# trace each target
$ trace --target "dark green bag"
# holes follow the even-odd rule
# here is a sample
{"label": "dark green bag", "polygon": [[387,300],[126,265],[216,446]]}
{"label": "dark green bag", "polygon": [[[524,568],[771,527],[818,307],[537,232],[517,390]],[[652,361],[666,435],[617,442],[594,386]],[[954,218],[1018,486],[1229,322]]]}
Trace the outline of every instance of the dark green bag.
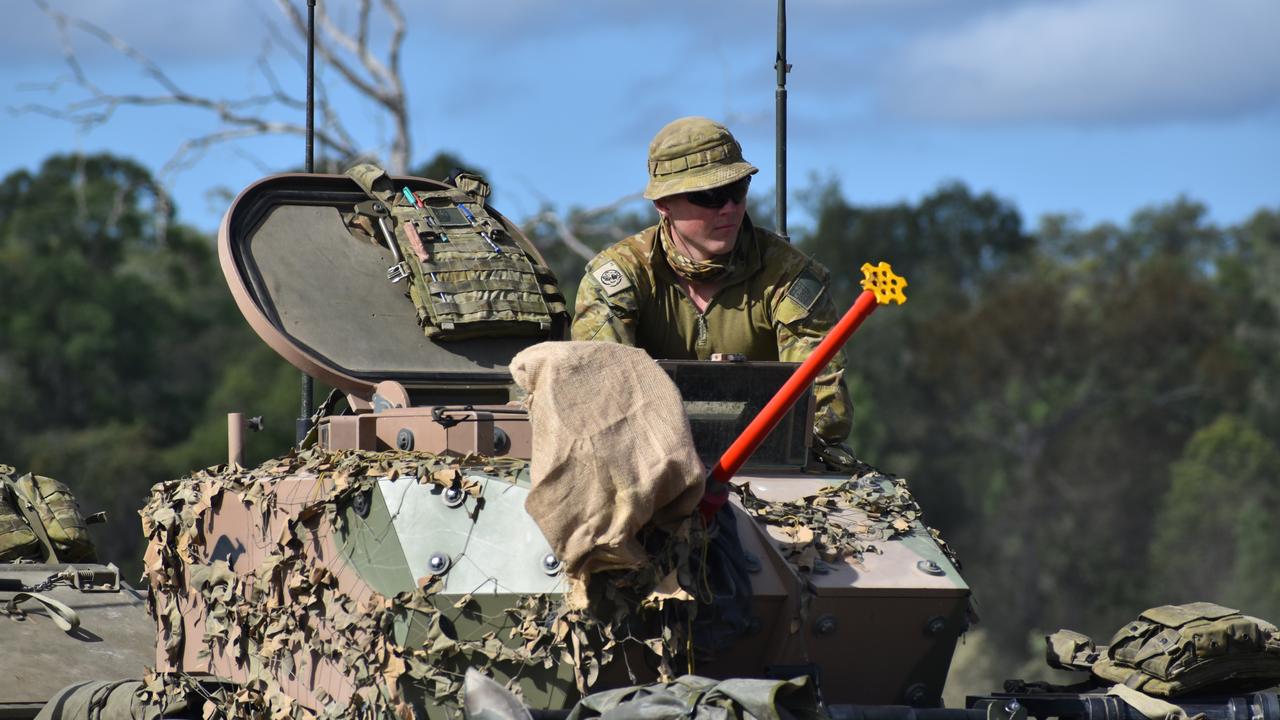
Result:
{"label": "dark green bag", "polygon": [[1097,648],[1087,636],[1063,629],[1046,638],[1049,665],[1063,669],[1088,670],[1098,677],[1152,695],[1171,697],[1195,691],[1248,692],[1280,683],[1280,631],[1272,624],[1213,603],[1197,602],[1183,605],[1167,605],[1149,609],[1117,632],[1106,647]]}
{"label": "dark green bag", "polygon": [[482,336],[550,337],[557,327],[568,322],[565,301],[550,270],[536,262],[485,205],[489,187],[476,175],[464,174],[457,179],[457,187],[413,192],[414,202],[377,166],[362,163],[346,171],[368,195],[389,213],[387,220],[370,219],[370,230],[378,244],[385,244],[380,222],[388,223],[409,272],[408,291],[427,336],[435,340],[454,340]]}

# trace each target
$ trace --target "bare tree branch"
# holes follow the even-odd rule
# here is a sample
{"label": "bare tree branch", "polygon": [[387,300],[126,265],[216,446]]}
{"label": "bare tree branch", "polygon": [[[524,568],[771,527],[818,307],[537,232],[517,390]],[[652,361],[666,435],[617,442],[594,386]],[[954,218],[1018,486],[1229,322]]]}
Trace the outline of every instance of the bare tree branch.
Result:
{"label": "bare tree branch", "polygon": [[586,220],[611,214],[612,213],[628,205],[643,199],[643,194],[639,192],[629,194],[625,195],[607,204],[591,209],[581,211],[577,214],[582,220]]}
{"label": "bare tree branch", "polygon": [[[359,92],[381,106],[391,117],[397,131],[391,145],[388,169],[393,173],[404,173],[409,164],[411,151],[407,106],[399,65],[400,52],[406,29],[404,18],[394,0],[384,0],[383,5],[392,24],[392,32],[388,47],[388,62],[384,65],[368,47],[367,26],[359,29],[355,38],[334,24],[322,7],[317,7],[316,20],[328,42],[316,41],[316,53]],[[299,33],[306,34],[306,21],[301,12],[290,0],[277,0],[277,4]],[[354,57],[369,78],[364,77],[354,66],[330,47],[330,43]],[[361,0],[360,16],[362,23],[367,23],[370,0]]]}
{"label": "bare tree branch", "polygon": [[77,217],[77,224],[82,226],[88,222],[88,205],[85,184],[85,158],[82,154],[75,157],[75,170],[73,177],[72,190],[76,201]]}
{"label": "bare tree branch", "polygon": [[[32,0],[56,25],[70,75],[46,86],[50,93],[70,83],[85,95],[58,108],[34,102],[15,109],[20,112],[38,113],[67,121],[86,131],[112,120],[118,110],[128,107],[184,107],[206,112],[218,122],[214,129],[181,142],[157,174],[162,180],[192,167],[213,147],[226,144],[235,147],[238,140],[275,134],[304,135],[307,129],[300,116],[306,101],[285,89],[271,59],[275,49],[304,66],[307,20],[299,0],[275,0],[283,23],[264,18],[267,36],[255,63],[268,91],[236,98],[219,98],[188,90],[147,55],[109,30],[54,8],[48,0]],[[412,157],[411,131],[401,62],[407,22],[396,0],[378,0],[379,15],[373,16],[374,0],[354,0],[356,12],[353,28],[343,28],[325,10],[325,2],[316,6],[317,35],[315,49],[319,59],[315,95],[317,118],[315,141],[320,153],[343,164],[359,159],[383,160],[394,175],[406,172]],[[627,231],[611,222],[613,213],[640,196],[629,195],[597,208],[560,215],[545,197],[542,212],[524,222],[527,227],[545,226],[549,235],[586,260],[597,253],[582,237],[621,239]],[[77,53],[72,34],[79,32],[99,41],[140,67],[146,77],[158,87],[158,92],[111,92],[95,83]],[[343,83],[384,112],[393,130],[389,143],[363,141],[343,123],[351,114],[331,103],[331,87],[324,80],[324,72],[334,71]],[[172,202],[161,187],[155,188],[157,211],[168,212]],[[385,36],[373,28],[374,20],[384,22]],[[385,47],[375,48],[373,37],[385,37]],[[161,239],[167,218],[156,218]]]}
{"label": "bare tree branch", "polygon": [[594,258],[598,251],[584,244],[573,232],[557,212],[546,210],[526,221],[526,226],[531,227],[541,223],[551,226],[559,240],[573,252],[586,260]]}
{"label": "bare tree branch", "polygon": [[585,260],[591,260],[600,251],[582,241],[579,236],[584,229],[594,234],[605,230],[617,240],[626,235],[623,229],[612,223],[605,226],[591,225],[588,220],[608,216],[623,207],[642,198],[641,193],[632,193],[602,206],[572,213],[569,221],[550,208],[549,202],[542,197],[545,209],[527,220],[523,225],[530,230],[544,223],[550,228],[555,237],[571,251]]}
{"label": "bare tree branch", "polygon": [[[317,81],[315,85],[315,107],[320,116],[320,127],[327,133],[339,138],[342,146],[348,148],[357,148],[361,145],[347,129],[340,113],[336,111],[329,99],[327,85],[323,80],[323,65],[317,69]],[[267,18],[266,23],[268,34],[268,40],[260,56],[259,65],[267,76],[268,82],[279,88],[269,61],[272,40],[285,52],[295,59],[299,66],[305,67],[305,52],[297,47],[297,44],[282,32],[278,24]],[[299,109],[305,109],[305,99],[289,97],[288,104]],[[341,153],[342,163],[365,153],[349,153]],[[284,91],[280,90],[281,95],[287,95]]]}
{"label": "bare tree branch", "polygon": [[[269,134],[305,135],[306,128],[301,119],[272,117],[283,109],[296,118],[305,101],[285,91],[270,61],[270,41],[257,60],[257,68],[270,89],[267,93],[238,98],[216,98],[187,90],[147,55],[117,35],[93,23],[58,10],[47,0],[32,0],[55,23],[70,76],[48,86],[51,91],[70,82],[87,96],[57,108],[37,102],[10,109],[19,112],[37,113],[68,121],[86,131],[111,120],[124,107],[187,107],[211,113],[221,127],[181,144],[164,166],[163,172],[174,172],[189,167],[199,155],[216,144]],[[401,173],[408,166],[411,143],[404,89],[399,74],[400,52],[405,33],[405,20],[393,0],[382,0],[392,26],[384,64],[369,45],[371,0],[359,0],[359,26],[355,38],[334,24],[321,8],[316,15],[323,32],[316,42],[317,54],[358,92],[389,114],[395,133],[390,145],[390,168]],[[110,92],[93,81],[76,52],[72,32],[86,33],[139,66],[147,78],[157,85],[160,92]],[[358,141],[342,122],[342,114],[331,104],[323,83],[317,83],[317,111],[322,121],[315,129],[315,141],[321,153],[345,160],[382,155]],[[277,5],[301,37],[305,38],[306,21],[291,0],[278,0]],[[291,46],[272,23],[268,31],[288,53]],[[358,58],[357,66],[343,59],[342,51]]]}
{"label": "bare tree branch", "polygon": [[[169,176],[182,170],[188,169],[195,164],[211,146],[237,139],[259,136],[272,130],[255,127],[227,129],[210,133],[185,140],[179,146],[172,156],[159,171],[160,176]],[[280,128],[273,131],[282,133],[290,131],[284,128]]]}
{"label": "bare tree branch", "polygon": [[357,45],[361,47],[366,47],[367,45],[369,26],[369,19],[371,8],[371,3],[367,0],[362,0],[358,12]]}
{"label": "bare tree branch", "polygon": [[401,171],[407,170],[411,155],[410,139],[411,135],[408,125],[408,112],[407,97],[404,90],[400,64],[400,52],[406,30],[405,20],[394,0],[383,0],[383,6],[392,21],[393,33],[389,48],[389,58],[392,86],[395,90],[394,97],[399,99],[393,116],[397,123],[396,141],[392,148],[393,162],[400,162]]}

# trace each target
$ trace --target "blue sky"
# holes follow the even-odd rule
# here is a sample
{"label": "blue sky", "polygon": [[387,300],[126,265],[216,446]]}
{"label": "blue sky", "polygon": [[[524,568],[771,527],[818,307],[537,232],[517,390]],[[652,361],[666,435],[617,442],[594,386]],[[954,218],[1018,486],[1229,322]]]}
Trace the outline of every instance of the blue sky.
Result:
{"label": "blue sky", "polygon": [[[1280,206],[1280,48],[1280,1],[1262,0],[789,0],[790,187],[797,192],[814,176],[838,179],[851,201],[873,204],[917,199],[950,179],[1012,200],[1032,225],[1045,212],[1075,213],[1083,223],[1126,220],[1137,208],[1185,195],[1206,203],[1216,223],[1239,222],[1261,206]],[[548,201],[558,207],[603,205],[644,187],[646,143],[665,122],[682,115],[706,115],[728,123],[758,167],[757,193],[773,187],[774,0],[436,0],[404,0],[409,23],[403,53],[417,162],[445,148],[488,171],[503,212],[522,219]],[[37,113],[12,111],[34,103],[59,107],[85,96],[60,79],[68,75],[54,23],[32,1],[9,0],[0,34],[0,85],[8,112],[0,114],[1,171],[35,167],[51,152],[108,150],[131,156],[159,172],[185,139],[217,128],[206,112],[172,108],[124,108],[90,131]],[[144,0],[47,0],[52,6],[105,27],[161,65],[173,80],[193,94],[234,99],[268,89],[256,63],[272,24],[283,24],[274,3],[263,0],[223,0],[197,3]],[[266,173],[302,164],[303,142],[283,134],[216,146],[184,170],[165,173],[183,220],[212,231],[226,207],[226,196]],[[158,90],[140,67],[86,33],[69,33],[90,79],[110,92],[147,94]],[[380,113],[332,85],[354,136],[371,152],[385,151],[391,130]],[[282,85],[302,95],[301,67],[279,48],[271,56]],[[352,18],[352,1],[319,0],[339,22]],[[302,123],[301,111],[274,108],[271,117]],[[793,194],[793,228],[806,220]],[[374,38],[384,36],[386,23],[374,23]]]}

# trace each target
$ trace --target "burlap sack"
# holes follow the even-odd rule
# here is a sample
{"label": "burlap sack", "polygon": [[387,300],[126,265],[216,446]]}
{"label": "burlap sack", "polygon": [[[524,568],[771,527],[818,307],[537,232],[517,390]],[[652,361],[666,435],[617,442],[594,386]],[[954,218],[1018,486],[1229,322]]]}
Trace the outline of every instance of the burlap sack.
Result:
{"label": "burlap sack", "polygon": [[685,519],[694,511],[704,491],[705,471],[694,449],[689,423],[674,383],[643,350],[612,342],[542,342],[517,354],[510,365],[514,380],[524,388],[533,434],[531,473],[533,486],[525,506],[557,554],[571,579],[582,582],[592,573],[607,569],[637,567],[645,563],[645,554],[635,535],[650,520],[663,524]]}

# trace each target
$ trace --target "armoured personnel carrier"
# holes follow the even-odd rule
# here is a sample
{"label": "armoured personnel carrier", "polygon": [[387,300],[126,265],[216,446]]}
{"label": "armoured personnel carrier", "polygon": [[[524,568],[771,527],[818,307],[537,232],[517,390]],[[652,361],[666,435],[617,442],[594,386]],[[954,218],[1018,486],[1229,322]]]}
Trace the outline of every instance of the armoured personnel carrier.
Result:
{"label": "armoured personnel carrier", "polygon": [[[223,701],[280,712],[414,711],[435,717],[455,709],[466,667],[482,668],[536,708],[566,708],[583,692],[694,672],[707,677],[812,677],[826,702],[937,706],[956,639],[966,630],[969,591],[950,556],[928,531],[902,482],[866,469],[855,477],[814,467],[806,444],[812,401],[807,395],[733,482],[750,488],[720,520],[736,528],[751,592],[739,591],[738,630],[712,648],[695,647],[688,608],[699,600],[655,576],[613,575],[594,591],[592,609],[568,612],[561,603],[568,588],[558,557],[524,508],[534,436],[508,366],[519,349],[564,335],[563,305],[536,249],[478,193],[418,178],[281,175],[262,180],[241,193],[225,217],[218,240],[222,268],[239,308],[259,336],[291,364],[345,394],[347,410],[317,419],[315,447],[245,471],[232,464],[158,487],[144,515],[152,607],[158,622],[157,671],[170,677],[212,676],[241,688]],[[529,264],[552,322],[453,339],[431,339],[421,325],[437,319],[405,298],[408,283],[448,304],[465,304],[465,288],[448,287],[446,251],[465,251],[468,244]],[[710,464],[790,373],[792,365],[729,361],[664,363],[684,398],[699,453]],[[657,534],[645,542],[690,587],[688,536]],[[701,628],[731,622],[715,604],[701,604]],[[805,520],[794,514],[815,504],[794,502],[824,493],[823,510]]]}

